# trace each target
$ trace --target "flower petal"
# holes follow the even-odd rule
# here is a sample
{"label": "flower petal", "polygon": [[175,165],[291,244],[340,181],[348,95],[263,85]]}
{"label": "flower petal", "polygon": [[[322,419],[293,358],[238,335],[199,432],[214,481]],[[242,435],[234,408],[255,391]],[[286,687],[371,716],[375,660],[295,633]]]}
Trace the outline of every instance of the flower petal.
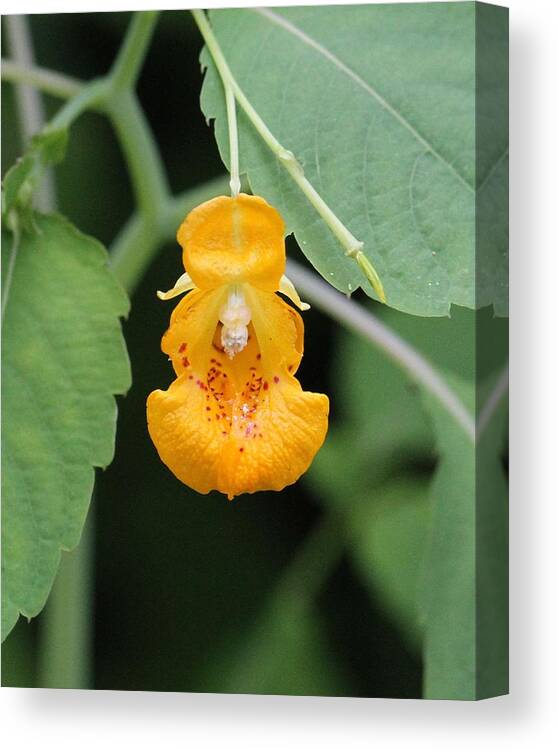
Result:
{"label": "flower petal", "polygon": [[147,416],[149,433],[161,459],[180,481],[199,492],[204,494],[217,487],[218,467],[227,436],[221,428],[219,422],[211,418],[205,410],[207,393],[201,380],[185,374],[176,379],[167,391],[157,390],[151,393],[147,402]]}
{"label": "flower petal", "polygon": [[207,369],[209,360],[214,356],[213,345],[214,334],[219,322],[219,311],[226,296],[226,289],[218,289],[207,292],[196,289],[188,294],[176,307],[172,314],[169,328],[162,338],[161,347],[163,352],[167,354],[171,360],[175,371],[178,376],[191,369],[192,363],[196,363],[196,369],[198,377],[203,377]]}
{"label": "flower petal", "polygon": [[232,499],[235,495],[263,490],[280,490],[296,481],[307,470],[326,437],[329,406],[328,396],[303,391],[294,377],[277,384],[273,383],[259,396],[256,410],[242,421],[243,414],[241,406],[232,436],[225,444],[218,465],[218,488]]}
{"label": "flower petal", "polygon": [[[241,493],[280,489],[296,481],[308,467],[326,435],[329,404],[326,395],[304,392],[294,376],[302,355],[303,328],[300,316],[275,294],[254,289],[246,285],[245,291],[252,313],[247,346],[230,360],[220,350],[220,324],[217,315],[223,292],[193,292],[177,307],[162,347],[172,357],[177,373],[183,372],[167,391],[154,391],[148,399],[148,422],[150,434],[162,460],[181,481],[203,494],[215,488],[231,498]],[[186,367],[179,357],[188,351]],[[199,334],[195,328],[204,326],[204,334]],[[213,325],[213,336],[206,337]]]}
{"label": "flower petal", "polygon": [[186,270],[200,289],[211,289],[220,285],[248,282],[262,289],[273,291],[277,289],[285,267],[284,224],[279,213],[260,197],[241,194],[235,198],[221,196],[206,202],[194,209],[186,218],[178,230],[177,239],[183,249],[183,261]]}
{"label": "flower petal", "polygon": [[310,309],[310,304],[302,302],[302,301],[292,281],[284,274],[281,278],[278,291],[288,297],[300,310],[305,311]]}
{"label": "flower petal", "polygon": [[180,295],[195,288],[195,285],[188,273],[184,273],[177,280],[173,288],[165,292],[157,291],[158,298],[162,300],[168,300]]}

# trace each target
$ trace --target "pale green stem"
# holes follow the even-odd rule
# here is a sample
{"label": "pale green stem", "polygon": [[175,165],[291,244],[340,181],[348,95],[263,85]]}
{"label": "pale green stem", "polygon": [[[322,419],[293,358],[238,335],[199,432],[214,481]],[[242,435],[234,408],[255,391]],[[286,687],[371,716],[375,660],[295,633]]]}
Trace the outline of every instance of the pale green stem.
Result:
{"label": "pale green stem", "polygon": [[363,252],[363,243],[354,236],[331,209],[305,176],[302,167],[292,152],[287,149],[280,143],[254,108],[240,87],[233,75],[217,40],[203,11],[199,10],[191,11],[221,78],[225,91],[231,90],[250,121],[268,147],[284,167],[343,247],[346,255],[356,260],[363,273],[372,285],[380,301],[385,302],[385,295],[381,281],[375,269]]}
{"label": "pale green stem", "polygon": [[144,61],[147,50],[159,15],[159,11],[146,11],[134,13],[124,41],[109,75],[113,91],[117,93],[124,91],[132,90],[135,86]]}
{"label": "pale green stem", "polygon": [[70,552],[63,552],[58,572],[41,620],[41,644],[38,667],[38,686],[45,688],[87,689],[93,687],[91,680],[93,625],[94,620],[93,603],[94,506],[92,502],[79,545]]}
{"label": "pale green stem", "polygon": [[169,190],[167,181],[160,157],[147,121],[134,93],[126,90],[108,103],[107,113],[113,124],[126,160],[139,211],[150,222],[152,231],[154,231],[162,216],[164,206],[168,199]]}
{"label": "pale green stem", "polygon": [[169,194],[168,185],[159,154],[155,145],[148,123],[133,91],[143,64],[159,13],[158,11],[134,13],[124,41],[108,77],[110,92],[106,105],[107,113],[113,124],[125,156],[129,171],[138,207],[145,220],[149,223],[149,231],[154,232],[162,214],[162,207]]}
{"label": "pale green stem", "polygon": [[25,83],[39,90],[56,97],[69,100],[45,127],[49,129],[68,127],[84,112],[89,110],[103,112],[110,90],[109,80],[104,78],[84,83],[58,73],[38,67],[27,68],[10,60],[2,59],[1,63],[2,71],[2,80],[9,81],[13,83]]}
{"label": "pale green stem", "polygon": [[297,263],[289,260],[287,272],[303,297],[307,298],[318,307],[351,330],[379,347],[391,360],[434,397],[456,421],[471,440],[475,442],[475,422],[472,415],[455,392],[427,359],[371,312],[343,295]]}
{"label": "pale green stem", "polygon": [[240,189],[239,153],[238,136],[236,110],[236,103],[234,93],[230,86],[225,85],[225,94],[227,113],[229,140],[230,162],[230,185],[231,195],[234,197],[238,196]]}
{"label": "pale green stem", "polygon": [[[45,119],[44,108],[40,93],[29,85],[21,83],[16,86],[16,101],[24,147],[26,147],[31,138],[43,128]],[[7,34],[11,53],[15,61],[24,66],[31,67],[34,63],[34,55],[32,39],[27,16],[13,15],[6,17]],[[42,181],[34,196],[36,207],[45,212],[54,210],[56,199],[54,180],[52,170],[48,169],[45,173]]]}
{"label": "pale green stem", "polygon": [[46,129],[66,128],[70,127],[77,118],[86,111],[92,110],[99,111],[104,111],[105,104],[110,88],[108,79],[98,79],[86,84],[82,86],[80,91],[67,102],[47,125]]}
{"label": "pale green stem", "polygon": [[83,89],[83,83],[75,80],[68,76],[36,66],[27,67],[9,59],[1,58],[1,76],[3,81],[27,84],[50,95],[64,99],[68,99],[78,94]]}

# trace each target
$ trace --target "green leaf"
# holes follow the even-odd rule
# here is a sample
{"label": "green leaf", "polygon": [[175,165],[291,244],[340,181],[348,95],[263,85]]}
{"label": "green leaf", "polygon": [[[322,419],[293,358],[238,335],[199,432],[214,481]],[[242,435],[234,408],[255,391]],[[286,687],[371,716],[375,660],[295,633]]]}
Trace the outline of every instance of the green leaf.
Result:
{"label": "green leaf", "polygon": [[70,550],[78,543],[93,489],[94,467],[106,467],[113,458],[117,409],[113,395],[125,393],[130,384],[130,368],[119,320],[129,310],[127,297],[107,267],[107,254],[99,242],[80,233],[61,216],[35,216],[36,232],[24,233],[14,248],[7,233],[1,246],[6,255],[4,268],[14,268],[12,277],[5,282],[3,305],[3,345],[2,516],[2,629],[4,638],[14,625],[20,612],[27,617],[35,616],[44,606],[59,564],[61,550]]}
{"label": "green leaf", "polygon": [[373,595],[379,597],[411,648],[419,651],[422,644],[422,627],[420,620],[418,601],[420,578],[430,519],[427,485],[424,479],[406,477],[391,482],[379,489],[370,489],[366,496],[355,508],[350,520],[352,528],[351,555],[356,569],[366,584],[371,587]]}
{"label": "green leaf", "polygon": [[218,673],[211,675],[208,690],[236,693],[338,696],[347,695],[349,681],[327,638],[327,629],[318,612],[283,602],[283,608],[275,606],[266,610],[255,626],[236,647],[229,664],[221,659]]}
{"label": "green leaf", "polygon": [[[507,493],[501,460],[502,435],[506,410],[502,403],[476,445],[434,399],[425,396],[425,405],[433,417],[439,453],[439,463],[431,489],[433,503],[431,541],[425,567],[423,606],[425,625],[425,697],[441,699],[475,699],[507,693]],[[474,385],[447,376],[468,407],[473,411],[476,397]]]}
{"label": "green leaf", "polygon": [[[506,225],[498,216],[507,195],[502,173],[507,161],[506,127],[484,128],[482,149],[475,151],[476,105],[475,49],[478,4],[466,2],[268,9],[219,10],[211,13],[211,24],[237,81],[276,138],[302,162],[306,176],[351,232],[365,244],[365,252],[382,278],[389,306],[420,316],[446,316],[452,303],[472,308],[495,303],[504,312]],[[247,174],[252,188],[280,210],[306,256],[327,281],[348,293],[360,286],[372,296],[371,287],[262,140],[243,112],[239,112],[241,169]],[[200,103],[208,120],[214,117],[216,137],[223,160],[228,164],[228,133],[222,85],[206,49],[201,58],[207,69]],[[490,26],[488,56],[497,70],[505,66],[507,37],[505,9],[498,9],[487,22]],[[476,265],[475,204],[481,189],[484,197],[483,226],[491,226],[489,264],[479,271]],[[505,111],[506,81],[503,74],[487,81],[491,112]]]}
{"label": "green leaf", "polygon": [[48,127],[40,133],[34,136],[26,152],[7,172],[3,181],[2,190],[2,216],[10,228],[14,226],[13,212],[19,214],[21,221],[17,222],[28,229],[32,228],[31,224],[32,220],[31,201],[33,192],[43,175],[46,168],[59,162],[63,159],[66,150],[68,139],[68,128],[54,128]]}

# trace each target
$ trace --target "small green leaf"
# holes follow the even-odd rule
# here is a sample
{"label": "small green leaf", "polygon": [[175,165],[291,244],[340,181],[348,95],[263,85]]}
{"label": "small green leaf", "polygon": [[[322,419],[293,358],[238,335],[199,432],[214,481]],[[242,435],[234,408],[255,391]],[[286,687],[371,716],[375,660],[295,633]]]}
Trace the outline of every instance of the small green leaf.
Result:
{"label": "small green leaf", "polygon": [[6,255],[4,268],[13,264],[13,275],[4,287],[3,312],[2,384],[3,408],[2,451],[2,631],[5,638],[20,614],[33,618],[44,606],[58,567],[61,551],[72,549],[78,543],[91,496],[95,467],[106,467],[113,458],[117,409],[113,395],[125,393],[130,384],[130,369],[119,318],[127,313],[129,304],[126,295],[107,268],[107,254],[99,242],[80,233],[61,216],[35,216],[36,232],[23,233],[18,247],[13,248],[10,236],[3,236],[2,249]]}
{"label": "small green leaf", "polygon": [[[364,243],[364,252],[379,274],[390,306],[419,316],[448,316],[451,303],[476,309],[493,303],[505,315],[507,232],[505,217],[506,194],[507,135],[505,125],[498,126],[507,104],[507,16],[504,8],[479,16],[479,3],[465,2],[222,10],[210,13],[213,30],[239,85],[279,142],[296,156],[313,186],[356,238]],[[243,111],[239,111],[240,169],[247,174],[252,189],[280,210],[304,254],[329,283],[347,293],[361,286],[370,296],[374,293],[358,265],[344,254],[343,249],[255,130]],[[206,49],[201,58],[207,69],[200,102],[207,120],[215,119],[216,138],[224,163],[228,163],[228,131],[223,88]],[[490,228],[490,253],[477,253],[476,205],[482,203],[482,226]],[[476,42],[478,26],[484,27],[484,76],[477,79]],[[477,123],[485,111],[491,126],[483,128],[482,148],[476,149]],[[484,108],[477,113],[477,102],[482,100]]]}
{"label": "small green leaf", "polygon": [[31,225],[31,202],[34,191],[43,175],[46,168],[59,162],[64,158],[68,140],[68,128],[47,128],[40,133],[34,136],[26,152],[7,172],[3,181],[2,190],[2,215],[9,227],[13,228],[14,221],[12,212],[16,211],[21,217],[20,224],[29,229]]}
{"label": "small green leaf", "polygon": [[35,156],[31,153],[28,153],[18,159],[14,165],[7,171],[2,184],[2,215],[6,220],[12,210],[21,199],[21,193],[24,192],[24,186],[28,184],[28,180],[36,164]]}
{"label": "small green leaf", "polygon": [[31,149],[39,154],[41,162],[45,166],[56,164],[63,160],[65,155],[69,136],[68,128],[64,127],[58,128],[47,127],[41,132],[34,136],[31,142]]}

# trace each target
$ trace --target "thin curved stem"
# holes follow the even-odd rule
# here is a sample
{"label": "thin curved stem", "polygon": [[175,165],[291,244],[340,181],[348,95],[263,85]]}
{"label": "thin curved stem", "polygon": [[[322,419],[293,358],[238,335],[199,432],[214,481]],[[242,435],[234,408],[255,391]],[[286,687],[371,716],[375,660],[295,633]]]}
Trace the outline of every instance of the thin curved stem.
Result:
{"label": "thin curved stem", "polygon": [[238,135],[236,111],[236,103],[234,93],[230,86],[225,85],[225,95],[227,111],[228,129],[229,134],[230,182],[231,195],[234,197],[238,196],[240,189],[239,152]]}
{"label": "thin curved stem", "polygon": [[49,95],[64,99],[68,99],[79,93],[83,86],[81,82],[58,72],[44,69],[38,66],[27,66],[6,58],[1,58],[1,78],[6,82],[26,84]]}
{"label": "thin curved stem", "polygon": [[385,302],[386,298],[381,280],[370,261],[363,253],[363,243],[354,236],[331,209],[305,176],[302,167],[292,152],[282,146],[252,105],[235,79],[219,44],[203,11],[199,10],[191,11],[221,78],[226,93],[228,89],[232,90],[236,99],[252,124],[265,143],[284,167],[329,228],[345,250],[345,254],[355,260],[372,286],[380,301]]}
{"label": "thin curved stem", "polygon": [[[19,82],[16,88],[16,104],[20,121],[20,128],[25,146],[27,141],[40,130],[44,123],[44,110],[39,94],[25,82]],[[8,41],[11,55],[16,62],[24,67],[31,67],[34,63],[34,57],[31,36],[27,17],[19,15],[10,15],[5,18]]]}
{"label": "thin curved stem", "polygon": [[109,75],[111,82],[112,91],[117,93],[135,88],[136,82],[142,67],[153,32],[159,15],[159,11],[143,11],[134,13],[123,44],[120,49]]}
{"label": "thin curved stem", "polygon": [[[27,84],[21,83],[16,86],[16,100],[24,146],[27,146],[28,141],[43,128],[45,120],[44,108],[40,93]],[[6,16],[7,32],[11,53],[15,61],[23,66],[30,67],[34,65],[34,55],[31,35],[27,17],[18,15]],[[47,170],[40,186],[35,195],[36,204],[42,211],[52,211],[56,202],[55,187],[51,170]]]}
{"label": "thin curved stem", "polygon": [[52,120],[47,124],[46,128],[66,128],[72,125],[77,118],[86,111],[105,111],[105,104],[109,89],[109,82],[105,79],[98,79],[83,85],[76,95],[71,98],[56,114]]}
{"label": "thin curved stem", "polygon": [[475,423],[472,415],[459,398],[435,369],[420,353],[383,323],[372,313],[335,290],[329,285],[294,261],[288,261],[288,275],[302,293],[320,309],[330,315],[350,329],[380,347],[386,355],[436,398],[455,419],[473,442],[475,439]]}
{"label": "thin curved stem", "polygon": [[48,126],[67,127],[82,113],[89,110],[101,112],[105,110],[105,103],[109,89],[108,79],[100,79],[89,82],[83,82],[60,73],[36,66],[28,67],[17,62],[3,58],[1,62],[2,80],[16,84],[23,83],[52,96],[69,100],[58,112]]}
{"label": "thin curved stem", "polygon": [[169,189],[163,166],[148,123],[134,93],[126,90],[108,103],[107,113],[114,127],[126,160],[139,211],[154,225],[158,224],[163,212],[163,206],[168,199]]}

